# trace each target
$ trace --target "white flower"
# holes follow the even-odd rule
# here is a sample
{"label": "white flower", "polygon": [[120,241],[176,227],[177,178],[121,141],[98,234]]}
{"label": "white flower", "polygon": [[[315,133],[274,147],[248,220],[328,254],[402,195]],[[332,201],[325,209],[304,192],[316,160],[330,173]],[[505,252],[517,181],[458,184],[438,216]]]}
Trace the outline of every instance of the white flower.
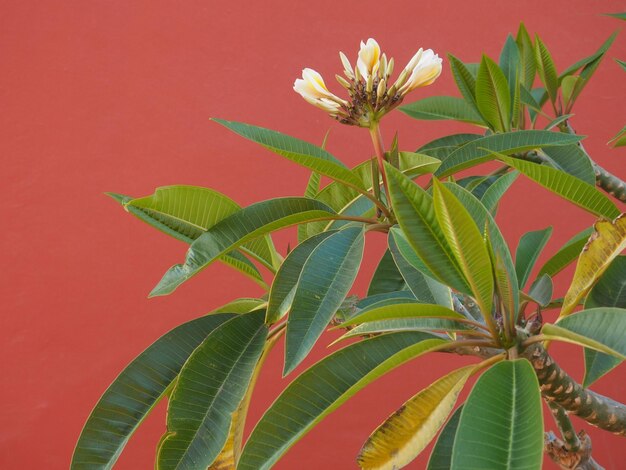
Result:
{"label": "white flower", "polygon": [[309,68],[305,68],[302,73],[302,79],[296,79],[294,83],[293,89],[297,92],[308,102],[332,114],[337,114],[341,109],[342,105],[347,103],[339,98],[328,90],[322,77],[319,73],[314,70]]}
{"label": "white flower", "polygon": [[376,74],[380,65],[380,61],[381,53],[380,48],[376,40],[369,38],[366,43],[361,41],[359,53],[358,52],[357,68],[365,81],[372,75]]}
{"label": "white flower", "polygon": [[420,49],[409,62],[403,71],[398,81],[405,77],[406,82],[400,85],[398,93],[403,96],[418,87],[430,85],[440,74],[442,70],[442,59],[430,49],[424,50]]}

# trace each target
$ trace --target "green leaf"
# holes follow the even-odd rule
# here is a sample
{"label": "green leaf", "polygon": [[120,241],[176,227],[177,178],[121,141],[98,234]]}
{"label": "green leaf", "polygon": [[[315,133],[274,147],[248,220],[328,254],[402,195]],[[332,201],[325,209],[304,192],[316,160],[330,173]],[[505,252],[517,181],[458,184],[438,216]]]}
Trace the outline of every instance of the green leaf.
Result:
{"label": "green leaf", "polygon": [[[592,289],[585,300],[585,309],[589,309],[599,307],[613,307],[626,308],[626,256],[617,256],[613,261],[598,282]],[[612,356],[598,352],[594,350],[585,348],[584,354],[585,358],[585,373],[583,383],[583,387],[588,387],[622,362],[618,359]]]}
{"label": "green leaf", "polygon": [[461,269],[484,316],[490,315],[492,307],[494,287],[491,261],[483,237],[464,206],[444,185],[434,178],[433,183],[434,192],[433,197],[435,213],[444,234],[457,262]]}
{"label": "green leaf", "polygon": [[577,234],[565,243],[540,269],[538,275],[547,274],[553,277],[560,272],[572,262],[577,259],[584,246],[587,242],[593,230],[592,226]]}
{"label": "green leaf", "polygon": [[420,392],[405,403],[381,425],[374,431],[363,446],[357,458],[357,462],[362,469],[379,469],[383,468],[398,469],[407,465],[429,444],[445,421],[455,404],[458,396],[470,375],[475,370],[475,366],[467,366],[450,373],[439,379]]}
{"label": "green leaf", "polygon": [[516,180],[519,175],[518,171],[512,171],[500,177],[488,188],[480,199],[480,201],[491,215],[495,215],[498,203],[507,190],[509,189]]}
{"label": "green leaf", "polygon": [[[587,68],[584,78],[590,78],[589,71],[593,73],[599,64],[598,59],[602,58],[611,46],[617,36],[618,32],[616,31],[602,44],[598,50],[591,55],[580,60],[575,63],[562,72],[558,79],[562,81],[565,77],[570,76],[581,68]],[[590,70],[591,67],[594,70]]]}
{"label": "green leaf", "polygon": [[553,285],[551,277],[547,274],[543,274],[542,276],[538,277],[532,285],[529,292],[529,296],[534,302],[543,307],[547,306],[550,302],[552,298],[553,290]]}
{"label": "green leaf", "polygon": [[[367,337],[373,334],[386,334],[410,331],[445,332],[468,331],[468,326],[458,321],[440,318],[425,317],[423,318],[414,318],[392,319],[368,322],[355,327],[334,341],[333,344],[351,338],[359,336]],[[402,305],[407,305],[407,302]]]}
{"label": "green leaf", "polygon": [[612,144],[613,148],[626,146],[626,126],[611,139],[608,143],[608,144]]}
{"label": "green leaf", "polygon": [[90,415],[83,429],[76,446],[71,465],[71,470],[100,469],[111,469],[134,432],[175,381],[186,360],[213,330],[229,319],[233,318],[233,314],[220,314],[202,317],[184,324],[168,332],[132,361],[120,374],[105,392]]}
{"label": "green leaf", "polygon": [[570,75],[563,78],[561,82],[561,88],[563,100],[565,106],[565,110],[569,112],[572,108],[577,96],[579,92],[584,86],[584,79],[579,76]]}
{"label": "green leaf", "polygon": [[[309,179],[304,195],[307,198],[314,199],[319,191],[321,179],[321,174],[314,172],[312,172]],[[307,224],[302,224],[298,226],[298,241],[299,243],[303,241],[308,237],[307,228]]]}
{"label": "green leaf", "polygon": [[469,293],[470,289],[450,247],[444,236],[442,229],[436,218],[432,198],[423,189],[390,165],[386,164],[386,169],[389,182],[391,199],[394,212],[400,225],[412,247],[432,274],[440,281],[460,291]]}
{"label": "green leaf", "polygon": [[248,313],[252,311],[257,310],[261,308],[266,304],[265,300],[257,298],[239,298],[224,305],[210,312],[211,315],[221,313],[226,313],[241,314]]}
{"label": "green leaf", "polygon": [[407,286],[414,295],[420,302],[438,304],[452,309],[452,302],[451,291],[449,287],[437,281],[428,274],[429,270],[424,265],[410,245],[406,238],[398,227],[393,227],[390,231],[388,237],[389,248],[392,254],[394,261],[406,283]]}
{"label": "green leaf", "polygon": [[309,238],[297,246],[285,259],[276,274],[270,290],[266,315],[266,323],[271,324],[276,323],[288,312],[292,305],[293,299],[304,264],[318,245],[337,231],[328,231]]}
{"label": "green leaf", "polygon": [[428,464],[427,470],[449,470],[451,465],[453,445],[461,413],[464,405],[461,405],[451,416],[441,432],[432,451]]}
{"label": "green leaf", "polygon": [[400,291],[407,288],[407,285],[393,258],[391,252],[387,248],[375,271],[369,286],[367,293],[368,296],[392,292]]}
{"label": "green leaf", "polygon": [[444,347],[448,342],[426,333],[410,332],[379,336],[346,347],[328,356],[304,372],[289,385],[266,412],[254,429],[245,447],[238,466],[238,470],[267,470],[273,466],[284,453],[326,416],[367,385],[394,368],[418,356]]}
{"label": "green leaf", "polygon": [[615,18],[626,21],[626,12],[622,12],[618,13],[614,13],[605,14],[603,15],[613,17]]}
{"label": "green leaf", "polygon": [[626,71],[626,62],[624,61],[618,60],[620,59],[614,58],[615,62],[624,70]]}
{"label": "green leaf", "polygon": [[623,338],[626,331],[626,309],[606,307],[600,307],[582,311],[563,317],[555,324],[544,324],[541,331],[547,338],[578,344],[616,357],[621,360],[626,360],[626,343]]}
{"label": "green leaf", "polygon": [[444,159],[453,151],[469,142],[477,139],[483,137],[481,134],[470,134],[467,133],[463,134],[454,134],[433,140],[419,148],[417,152],[426,154],[439,159]]}
{"label": "green leaf", "polygon": [[606,195],[602,193],[593,186],[577,178],[570,175],[549,167],[509,157],[496,153],[499,159],[522,173],[545,188],[593,214],[613,219],[619,215],[620,213],[616,206]]}
{"label": "green leaf", "polygon": [[523,87],[530,89],[533,85],[536,72],[536,65],[534,47],[531,39],[523,23],[520,24],[516,38],[516,42],[519,49],[521,66],[520,69],[522,72],[520,76],[520,82]]}
{"label": "green leaf", "polygon": [[581,149],[578,144],[556,147],[549,147],[542,150],[543,155],[549,160],[551,166],[569,174],[593,186],[595,185],[596,179],[593,167],[587,154]]}
{"label": "green leaf", "polygon": [[232,414],[236,411],[248,388],[253,372],[263,350],[268,331],[264,323],[265,312],[261,311],[236,317],[214,330],[192,354],[184,365],[169,401],[167,417],[167,435],[161,440],[157,454],[157,468],[161,470],[206,468],[215,460],[226,442],[230,429]]}
{"label": "green leaf", "polygon": [[451,470],[499,469],[514,470],[537,470],[541,468],[543,453],[543,419],[539,386],[534,370],[528,361],[522,360],[500,362],[489,369],[478,379],[464,406],[454,441]]}
{"label": "green leaf", "polygon": [[558,126],[560,124],[566,121],[574,116],[574,114],[563,114],[559,116],[558,116],[549,122],[544,128],[544,130],[551,130]]}
{"label": "green leaf", "polygon": [[323,175],[357,188],[364,189],[364,184],[351,170],[325,150],[312,144],[278,132],[247,124],[219,119],[212,119],[236,133],[267,148],[273,152]]}
{"label": "green leaf", "polygon": [[528,232],[522,236],[518,245],[515,258],[515,267],[520,289],[524,287],[537,260],[543,249],[547,243],[552,233],[552,226],[545,229]]}
{"label": "green leaf", "polygon": [[502,71],[494,61],[485,55],[483,55],[476,82],[476,97],[478,109],[483,117],[496,132],[510,131],[511,101],[509,87],[506,77]]}
{"label": "green leaf", "polygon": [[260,202],[247,207],[221,221],[193,242],[187,253],[185,264],[176,265],[169,269],[150,295],[166,295],[172,292],[181,284],[196,274],[224,254],[253,239],[277,229],[304,222],[322,218],[331,218],[334,213],[332,209],[321,202],[304,198],[279,198],[271,200]]}
{"label": "green leaf", "polygon": [[433,96],[399,107],[398,109],[414,119],[425,120],[454,120],[484,126],[485,124],[483,120],[477,112],[464,100],[460,98],[448,96]]}
{"label": "green leaf", "polygon": [[443,160],[442,164],[434,174],[440,178],[449,176],[457,172],[490,160],[495,158],[494,152],[509,154],[533,149],[574,144],[583,138],[580,136],[541,130],[523,130],[500,134],[496,134],[473,140],[450,154]]}
{"label": "green leaf", "polygon": [[343,328],[347,326],[390,319],[425,318],[439,318],[453,321],[464,320],[465,317],[451,309],[440,305],[420,303],[414,301],[408,303],[384,305],[376,308],[371,308],[352,317],[338,327]]}
{"label": "green leaf", "polygon": [[358,273],[364,250],[364,233],[362,227],[350,227],[333,234],[319,243],[312,251],[302,268],[293,299],[291,312],[288,319],[286,336],[284,376],[289,374],[308,354],[347,295]]}
{"label": "green leaf", "polygon": [[501,53],[499,60],[499,65],[506,78],[509,87],[509,91],[511,106],[511,115],[509,119],[513,123],[515,128],[519,115],[520,93],[520,88],[523,72],[519,48],[514,38],[509,34]]}
{"label": "green leaf", "polygon": [[556,103],[558,86],[558,78],[554,62],[550,53],[545,45],[537,35],[535,38],[535,58],[540,78],[545,87],[552,104]]}
{"label": "green leaf", "polygon": [[475,196],[463,188],[455,184],[449,183],[444,184],[461,202],[467,210],[475,223],[477,228],[482,227],[488,236],[493,252],[492,262],[495,274],[494,278],[498,292],[503,302],[506,311],[512,317],[517,316],[519,298],[518,283],[512,257],[505,240],[491,215]]}
{"label": "green leaf", "polygon": [[448,52],[448,57],[452,73],[455,81],[459,89],[465,100],[478,115],[479,112],[476,100],[476,81],[475,77],[468,69],[464,63]]}

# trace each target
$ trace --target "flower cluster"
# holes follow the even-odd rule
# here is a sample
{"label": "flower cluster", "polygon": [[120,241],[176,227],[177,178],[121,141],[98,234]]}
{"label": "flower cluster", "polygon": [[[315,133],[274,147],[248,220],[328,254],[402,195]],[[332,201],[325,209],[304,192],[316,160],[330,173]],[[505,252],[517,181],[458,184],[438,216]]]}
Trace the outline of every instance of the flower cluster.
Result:
{"label": "flower cluster", "polygon": [[438,77],[442,69],[442,59],[430,49],[424,50],[420,48],[401,72],[394,84],[389,83],[394,67],[394,60],[381,53],[380,46],[371,38],[362,43],[354,69],[344,53],[340,51],[340,56],[344,69],[344,76],[336,75],[337,81],[349,92],[350,100],[344,100],[329,91],[321,75],[311,68],[303,69],[302,78],[295,81],[294,88],[305,100],[328,113],[342,123],[364,127],[369,127],[385,114],[399,105],[406,94],[418,87],[429,85]]}

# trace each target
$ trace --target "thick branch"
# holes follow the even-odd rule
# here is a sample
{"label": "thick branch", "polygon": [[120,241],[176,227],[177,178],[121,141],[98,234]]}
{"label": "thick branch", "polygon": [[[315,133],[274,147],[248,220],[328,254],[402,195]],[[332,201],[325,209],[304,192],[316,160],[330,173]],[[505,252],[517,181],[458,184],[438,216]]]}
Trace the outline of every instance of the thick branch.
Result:
{"label": "thick branch", "polygon": [[543,346],[537,343],[529,346],[523,354],[532,364],[537,375],[544,398],[549,401],[553,401],[571,414],[576,415],[593,425],[618,435],[626,436],[626,406],[611,399],[584,388],[568,375],[550,356]]}
{"label": "thick branch", "polygon": [[568,470],[604,470],[591,456],[592,451],[591,440],[585,432],[581,431],[578,436],[581,442],[580,448],[576,451],[569,449],[567,445],[552,433],[546,433],[544,448],[545,451],[550,457],[561,469]]}

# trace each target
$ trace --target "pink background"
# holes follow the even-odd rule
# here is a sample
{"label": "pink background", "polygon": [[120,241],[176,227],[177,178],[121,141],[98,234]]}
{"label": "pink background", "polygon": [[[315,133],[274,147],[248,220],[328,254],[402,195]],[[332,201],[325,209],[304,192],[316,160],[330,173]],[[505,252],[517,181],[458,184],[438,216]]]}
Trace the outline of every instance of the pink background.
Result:
{"label": "pink background", "polygon": [[[185,247],[126,214],[102,193],[112,191],[138,196],[150,194],[156,186],[178,183],[202,185],[222,191],[244,205],[271,197],[303,194],[308,172],[208,121],[211,116],[254,123],[318,143],[330,127],[329,151],[351,166],[372,154],[367,131],[338,125],[292,92],[293,81],[307,65],[321,72],[334,92],[342,91],[331,77],[340,70],[339,49],[354,59],[359,41],[374,35],[400,68],[419,47],[432,48],[443,57],[449,51],[466,61],[478,61],[482,52],[496,58],[506,37],[523,19],[531,33],[539,32],[554,55],[559,71],[592,52],[622,23],[599,13],[622,11],[623,1],[421,1],[257,1],[83,1],[44,2],[4,0],[0,16],[0,131],[2,211],[2,300],[0,468],[9,469],[67,469],[80,428],[102,392],[124,366],[163,333],[234,298],[262,294],[255,284],[226,267],[214,265],[169,297],[147,300],[146,295],[169,266],[183,259]],[[357,468],[353,460],[367,435],[392,411],[438,375],[468,361],[434,354],[398,369],[352,399],[294,447],[276,469]],[[605,144],[624,124],[625,75],[611,57],[626,59],[623,32],[575,108],[574,127],[588,137],[584,144],[601,165],[625,175],[624,150],[609,150]],[[593,222],[593,217],[521,179],[503,205],[499,220],[513,249],[522,233],[554,224],[555,232],[546,252],[550,254],[572,235]],[[387,144],[397,128],[403,149],[413,149],[435,137],[472,128],[450,123],[418,122],[396,112],[382,123]],[[151,469],[154,449],[165,424],[163,404],[131,440],[116,469]],[[254,422],[288,382],[279,377],[282,348],[277,348],[262,376],[250,416]],[[608,469],[624,468],[626,449],[623,438],[591,430],[596,458]],[[436,94],[457,94],[447,63],[437,83],[414,92],[408,101]],[[367,237],[370,257],[354,290],[363,293],[384,241],[378,233]],[[626,401],[624,367],[596,384],[598,391]],[[555,352],[577,378],[582,378],[581,353],[575,348],[556,346]],[[322,341],[306,365],[325,355],[330,336]],[[276,244],[283,253],[293,233],[276,236]],[[426,455],[408,468],[425,468]],[[560,295],[572,271],[561,275]]]}

